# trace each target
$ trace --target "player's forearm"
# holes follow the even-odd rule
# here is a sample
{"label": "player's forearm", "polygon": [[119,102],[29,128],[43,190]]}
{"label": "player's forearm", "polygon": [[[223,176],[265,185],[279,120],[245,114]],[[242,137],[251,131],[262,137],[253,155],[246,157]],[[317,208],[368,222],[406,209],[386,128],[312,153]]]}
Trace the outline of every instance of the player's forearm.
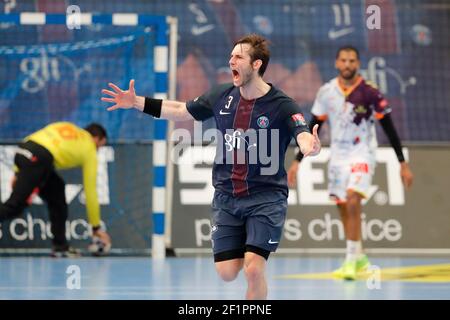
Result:
{"label": "player's forearm", "polygon": [[91,152],[86,155],[90,160],[83,165],[83,183],[85,196],[86,210],[88,221],[91,226],[94,227],[100,226],[100,207],[98,199],[96,177],[97,179],[97,167],[98,165],[96,152],[93,148],[86,152]]}
{"label": "player's forearm", "polygon": [[402,147],[400,139],[394,126],[391,118],[390,114],[386,114],[380,121],[380,123],[391,144],[391,145],[395,151],[395,152],[400,163],[404,162],[405,160],[402,150]]}
{"label": "player's forearm", "polygon": [[192,120],[193,118],[186,108],[186,103],[177,101],[169,100],[154,99],[148,97],[136,96],[135,108],[154,117],[159,118],[175,121],[179,121]]}
{"label": "player's forearm", "polygon": [[135,108],[142,112],[144,110],[145,102],[145,97],[143,96],[136,96],[135,102],[134,104],[134,108]]}
{"label": "player's forearm", "polygon": [[89,224],[93,227],[99,227],[101,219],[100,218],[100,207],[98,201],[88,200],[87,198],[86,203],[87,215]]}
{"label": "player's forearm", "polygon": [[86,200],[86,209],[88,221],[92,227],[96,227],[100,226],[101,217],[100,216],[100,207],[97,193],[96,189],[95,182],[85,180],[84,189]]}

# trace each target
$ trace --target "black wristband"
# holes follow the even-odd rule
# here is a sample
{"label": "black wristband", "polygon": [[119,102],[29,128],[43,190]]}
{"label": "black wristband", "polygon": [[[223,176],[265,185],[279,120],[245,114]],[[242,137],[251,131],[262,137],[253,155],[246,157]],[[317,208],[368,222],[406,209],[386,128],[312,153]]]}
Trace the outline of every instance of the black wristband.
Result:
{"label": "black wristband", "polygon": [[405,158],[404,157],[403,152],[396,152],[396,153],[399,163],[405,162]]}
{"label": "black wristband", "polygon": [[98,230],[102,227],[99,225],[95,226],[93,226],[92,229],[93,232],[99,231]]}
{"label": "black wristband", "polygon": [[295,159],[299,162],[301,162],[304,156],[303,155],[301,152],[302,151],[298,151],[297,155],[296,153]]}
{"label": "black wristband", "polygon": [[[308,126],[309,128],[313,128],[316,124],[319,124],[318,132],[318,134],[324,122],[324,120],[320,120],[318,117],[313,114],[312,117],[309,122]],[[301,162],[304,157],[304,156],[300,150],[299,150],[295,157],[295,159],[299,162]]]}
{"label": "black wristband", "polygon": [[145,102],[143,112],[157,118],[160,118],[161,114],[162,102],[164,100],[160,99],[154,99],[149,97],[145,97]]}

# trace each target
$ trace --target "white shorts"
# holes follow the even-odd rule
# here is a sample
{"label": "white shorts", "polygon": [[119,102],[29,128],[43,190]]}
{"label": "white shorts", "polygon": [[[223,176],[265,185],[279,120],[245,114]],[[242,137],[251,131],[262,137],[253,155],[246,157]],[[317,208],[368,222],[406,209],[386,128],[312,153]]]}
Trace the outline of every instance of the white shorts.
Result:
{"label": "white shorts", "polygon": [[330,197],[338,203],[341,203],[346,201],[347,190],[352,190],[360,194],[366,199],[369,188],[370,188],[375,167],[374,162],[363,158],[348,158],[350,159],[331,160],[328,167],[328,171],[329,185],[328,185]]}

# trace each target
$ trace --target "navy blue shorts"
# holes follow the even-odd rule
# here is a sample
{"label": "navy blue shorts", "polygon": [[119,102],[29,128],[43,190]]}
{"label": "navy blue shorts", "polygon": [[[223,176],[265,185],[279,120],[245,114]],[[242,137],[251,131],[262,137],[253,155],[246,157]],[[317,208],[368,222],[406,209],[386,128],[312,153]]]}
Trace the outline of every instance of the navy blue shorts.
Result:
{"label": "navy blue shorts", "polygon": [[262,256],[267,259],[270,253],[276,251],[281,237],[287,210],[287,196],[280,191],[270,191],[257,193],[246,197],[235,197],[216,191],[213,198],[211,223],[212,229],[212,243],[215,262],[239,258],[243,258],[246,251],[253,252]]}

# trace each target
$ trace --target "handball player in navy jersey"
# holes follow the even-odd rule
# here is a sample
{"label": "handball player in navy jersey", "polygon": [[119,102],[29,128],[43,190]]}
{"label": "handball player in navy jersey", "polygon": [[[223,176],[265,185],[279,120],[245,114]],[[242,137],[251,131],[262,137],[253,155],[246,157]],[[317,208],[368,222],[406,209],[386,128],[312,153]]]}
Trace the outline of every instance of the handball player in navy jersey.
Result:
{"label": "handball player in navy jersey", "polygon": [[318,125],[314,126],[311,132],[298,105],[289,97],[262,78],[269,62],[270,54],[267,39],[255,34],[249,34],[235,42],[229,60],[229,65],[232,75],[232,83],[215,86],[201,96],[187,102],[164,100],[135,95],[134,80],[130,81],[128,90],[123,90],[110,82],[111,90],[101,90],[110,97],[102,97],[102,101],[114,103],[108,110],[135,108],[154,117],[177,121],[195,120],[202,121],[214,117],[218,131],[216,155],[213,168],[213,184],[215,191],[212,206],[211,224],[212,228],[212,244],[216,269],[220,277],[225,281],[233,281],[243,268],[247,282],[246,299],[267,299],[267,284],[265,275],[266,263],[270,253],[276,251],[281,238],[283,225],[286,217],[288,192],[287,177],[284,167],[285,153],[290,142],[293,137],[304,156],[314,156],[320,152],[321,146],[317,133]]}

